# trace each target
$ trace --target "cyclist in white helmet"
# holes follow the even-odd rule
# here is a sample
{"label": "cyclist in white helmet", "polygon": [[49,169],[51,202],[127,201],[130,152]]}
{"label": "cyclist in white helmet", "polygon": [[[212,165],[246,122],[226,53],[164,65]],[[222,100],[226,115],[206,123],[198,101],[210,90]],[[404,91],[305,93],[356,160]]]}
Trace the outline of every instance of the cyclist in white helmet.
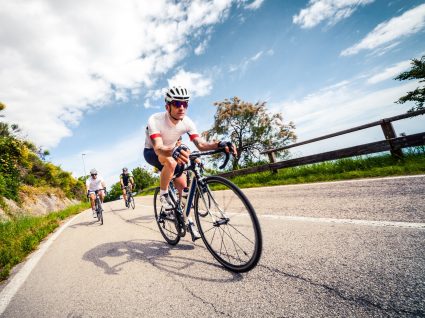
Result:
{"label": "cyclist in white helmet", "polygon": [[93,217],[97,217],[95,209],[95,191],[98,190],[103,190],[98,192],[99,197],[102,203],[103,203],[105,195],[106,185],[105,181],[104,180],[101,176],[98,176],[96,169],[91,169],[90,172],[90,176],[86,181],[87,195],[90,199],[92,211],[93,213]]}
{"label": "cyclist in white helmet", "polygon": [[[146,130],[144,157],[147,162],[161,171],[160,178],[160,200],[164,209],[168,210],[173,208],[173,204],[168,195],[168,186],[174,174],[182,170],[184,164],[188,162],[190,151],[184,144],[176,145],[176,143],[183,134],[188,134],[190,139],[200,151],[213,150],[219,148],[225,148],[227,152],[231,151],[236,154],[235,148],[230,142],[220,141],[207,142],[199,135],[195,126],[191,119],[186,114],[190,97],[187,89],[179,86],[169,88],[165,94],[165,112],[155,113],[149,118]],[[183,175],[173,181],[180,195],[183,189],[187,186],[185,176]],[[190,216],[188,219],[188,228],[192,236],[193,241],[201,237],[200,236]]]}

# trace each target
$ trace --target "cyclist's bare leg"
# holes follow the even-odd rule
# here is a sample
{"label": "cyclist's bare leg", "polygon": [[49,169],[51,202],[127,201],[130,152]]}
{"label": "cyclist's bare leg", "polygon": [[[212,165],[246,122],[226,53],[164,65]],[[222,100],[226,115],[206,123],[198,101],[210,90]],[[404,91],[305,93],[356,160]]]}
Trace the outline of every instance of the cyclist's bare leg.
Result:
{"label": "cyclist's bare leg", "polygon": [[160,176],[160,189],[167,192],[169,183],[172,179],[174,174],[175,166],[176,168],[177,162],[171,157],[167,157],[159,155],[158,158],[159,162],[163,165]]}
{"label": "cyclist's bare leg", "polygon": [[102,204],[104,201],[105,196],[105,192],[104,190],[100,190],[98,193],[99,197],[101,201]]}
{"label": "cyclist's bare leg", "polygon": [[95,208],[95,194],[96,193],[92,192],[90,194],[90,201],[92,210],[96,209]]}
{"label": "cyclist's bare leg", "polygon": [[181,197],[182,191],[186,186],[187,188],[187,183],[186,176],[187,175],[183,174],[179,177],[174,179],[174,185],[178,191],[179,192],[179,196]]}
{"label": "cyclist's bare leg", "polygon": [[126,190],[124,186],[122,190],[123,195],[123,199],[125,204],[126,204]]}
{"label": "cyclist's bare leg", "polygon": [[[174,185],[177,190],[178,190],[179,195],[180,199],[182,194],[183,189],[187,186],[187,183],[185,175],[184,174],[179,177],[174,179]],[[187,221],[187,217],[185,213],[183,213],[184,220],[185,224]]]}

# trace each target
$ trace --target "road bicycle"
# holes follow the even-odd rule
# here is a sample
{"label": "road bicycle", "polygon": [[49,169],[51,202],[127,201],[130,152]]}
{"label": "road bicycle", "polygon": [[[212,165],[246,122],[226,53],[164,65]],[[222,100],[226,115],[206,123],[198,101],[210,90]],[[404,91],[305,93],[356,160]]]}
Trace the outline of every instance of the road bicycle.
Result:
{"label": "road bicycle", "polygon": [[102,190],[95,190],[94,192],[96,196],[95,199],[95,209],[98,220],[99,221],[102,226],[103,224],[103,211],[102,204],[100,198],[98,194],[99,191],[104,191],[104,189],[100,189]]}
{"label": "road bicycle", "polygon": [[222,149],[202,152],[194,152],[189,155],[189,164],[183,169],[192,173],[187,200],[184,205],[180,200],[177,191],[171,181],[168,194],[173,204],[174,208],[170,210],[164,210],[159,199],[159,188],[155,189],[154,200],[154,207],[155,217],[160,231],[166,242],[175,246],[187,232],[185,220],[193,208],[197,227],[205,245],[214,258],[227,269],[236,272],[247,272],[256,266],[261,256],[262,250],[262,237],[260,225],[254,209],[248,199],[238,187],[230,181],[220,176],[203,176],[203,166],[194,161],[203,156],[208,156],[224,152],[226,156],[224,163],[219,168],[223,169],[231,156]]}
{"label": "road bicycle", "polygon": [[133,195],[129,186],[128,185],[124,187],[126,191],[126,203],[125,203],[127,208],[130,208],[131,205],[132,209],[135,209],[135,201]]}

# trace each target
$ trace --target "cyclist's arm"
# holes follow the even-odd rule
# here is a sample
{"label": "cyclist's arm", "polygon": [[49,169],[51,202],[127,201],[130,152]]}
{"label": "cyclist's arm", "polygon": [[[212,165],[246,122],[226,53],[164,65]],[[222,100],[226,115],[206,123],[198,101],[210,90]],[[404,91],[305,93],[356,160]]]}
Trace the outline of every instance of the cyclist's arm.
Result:
{"label": "cyclist's arm", "polygon": [[[218,141],[206,142],[203,138],[199,137],[196,137],[193,141],[198,149],[202,151],[214,150],[219,148],[220,142]],[[234,155],[237,155],[236,149],[233,143],[230,147],[226,145],[224,149],[225,149],[226,152],[229,152]]]}
{"label": "cyclist's arm", "polygon": [[166,157],[171,157],[172,155],[173,147],[168,147],[164,146],[163,141],[161,137],[156,137],[152,139],[152,141],[154,148],[155,153],[159,156],[160,155]]}
{"label": "cyclist's arm", "polygon": [[208,142],[203,139],[203,138],[198,136],[192,140],[196,147],[201,151],[203,151],[214,150],[218,148],[218,142],[216,141]]}
{"label": "cyclist's arm", "polygon": [[[163,145],[163,141],[161,137],[156,137],[151,139],[154,147],[155,152],[158,156],[171,157],[173,156],[173,153],[174,147],[167,147]],[[176,159],[177,163],[181,165],[187,163],[189,159],[189,153],[183,150],[180,153],[181,156]]]}

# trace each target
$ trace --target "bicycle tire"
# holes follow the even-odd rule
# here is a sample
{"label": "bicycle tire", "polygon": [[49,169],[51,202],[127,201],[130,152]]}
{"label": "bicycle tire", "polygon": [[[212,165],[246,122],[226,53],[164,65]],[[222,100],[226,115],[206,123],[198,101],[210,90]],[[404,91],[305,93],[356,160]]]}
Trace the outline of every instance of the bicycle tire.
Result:
{"label": "bicycle tire", "polygon": [[[158,186],[155,191],[154,196],[154,207],[155,219],[161,234],[168,244],[172,245],[176,245],[180,241],[179,228],[176,218],[171,216],[163,215],[162,206],[159,199],[160,195],[159,192],[160,190]],[[158,217],[161,215],[161,218]]]}
{"label": "bicycle tire", "polygon": [[99,221],[102,226],[103,224],[103,211],[100,200],[98,197],[96,200],[96,208],[98,220]]}
{"label": "bicycle tire", "polygon": [[[208,215],[208,211],[206,210],[207,211],[203,212],[198,211],[197,214],[202,217],[206,217]],[[208,207],[211,207],[211,200],[210,196],[207,197],[208,201]],[[193,209],[193,206],[192,207]]]}
{"label": "bicycle tire", "polygon": [[133,196],[131,196],[131,200],[130,203],[133,210],[135,209],[135,201]]}
{"label": "bicycle tire", "polygon": [[[206,184],[205,192],[201,193],[198,188],[195,198],[195,219],[204,244],[217,261],[227,269],[234,272],[246,272],[255,267],[261,258],[262,250],[262,237],[260,225],[254,209],[248,199],[238,187],[230,181],[222,177],[216,176],[210,176],[203,179]],[[205,197],[209,197],[211,201],[206,203]],[[205,217],[200,216],[206,213]],[[224,189],[228,191],[220,191]]]}
{"label": "bicycle tire", "polygon": [[[130,195],[127,191],[126,196],[126,207],[129,208],[130,208]],[[128,191],[128,190],[129,189],[125,190]]]}

